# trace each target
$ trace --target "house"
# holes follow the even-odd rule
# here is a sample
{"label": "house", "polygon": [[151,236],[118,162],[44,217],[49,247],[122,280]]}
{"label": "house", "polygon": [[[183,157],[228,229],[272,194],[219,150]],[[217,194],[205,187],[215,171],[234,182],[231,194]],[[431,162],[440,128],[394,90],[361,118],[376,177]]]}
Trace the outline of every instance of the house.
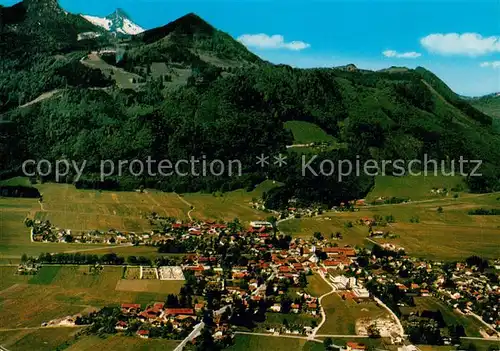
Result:
{"label": "house", "polygon": [[162,312],[151,310],[153,309],[149,309],[139,313],[138,318],[139,319],[143,321],[149,321],[151,322],[157,319],[161,313]]}
{"label": "house", "polygon": [[118,321],[116,325],[115,324],[115,329],[118,330],[123,331],[128,329],[128,324],[126,322],[122,321]]}
{"label": "house", "polygon": [[163,303],[155,303],[152,308],[153,311],[156,312],[160,312],[164,309],[164,305],[166,304]]}
{"label": "house", "polygon": [[323,265],[326,267],[330,268],[343,270],[344,268],[350,264],[351,263],[347,260],[336,259],[328,259],[323,261]]}
{"label": "house", "polygon": [[329,247],[324,247],[323,246],[322,251],[328,255],[328,257],[336,256],[355,257],[356,253],[354,248],[349,248]]}
{"label": "house", "polygon": [[263,227],[266,228],[272,228],[272,224],[270,222],[264,221],[251,221],[250,224],[251,227],[255,229],[259,229]]}
{"label": "house", "polygon": [[281,310],[281,305],[279,304],[275,304],[271,306],[270,309],[271,311],[279,313]]}
{"label": "house", "polygon": [[354,287],[353,292],[357,298],[364,299],[366,299],[370,297],[370,295],[369,291],[365,288],[355,288]]}
{"label": "house", "polygon": [[316,310],[318,307],[319,306],[315,303],[309,303],[308,306],[307,305],[309,311],[316,311]]}
{"label": "house", "polygon": [[353,288],[356,284],[356,278],[354,277],[349,277],[349,278],[343,275],[339,275],[334,277],[330,279],[334,286],[339,290],[347,290]]}
{"label": "house", "polygon": [[317,264],[319,260],[319,258],[313,253],[308,259],[308,261],[314,264]]}
{"label": "house", "polygon": [[205,304],[203,303],[199,303],[195,304],[195,311],[198,312],[199,312],[204,308]]}
{"label": "house", "polygon": [[374,224],[375,223],[374,219],[368,218],[369,217],[365,217],[361,218],[361,221],[364,225],[369,226]]}
{"label": "house", "polygon": [[300,311],[300,305],[298,304],[292,303],[290,307],[291,312],[294,313],[299,313]]}
{"label": "house", "polygon": [[365,344],[363,344],[355,342],[347,342],[346,345],[347,351],[366,351],[367,348]]}
{"label": "house", "polygon": [[141,310],[141,305],[139,304],[130,304],[124,303],[126,304],[122,304],[121,307],[122,313],[127,314],[132,313],[136,313]]}
{"label": "house", "polygon": [[165,315],[167,316],[174,315],[172,316],[181,315],[193,315],[195,314],[193,309],[189,308],[167,308],[165,311]]}
{"label": "house", "polygon": [[148,339],[149,337],[149,331],[147,330],[140,329],[139,331],[138,329],[137,335],[142,338],[144,339]]}

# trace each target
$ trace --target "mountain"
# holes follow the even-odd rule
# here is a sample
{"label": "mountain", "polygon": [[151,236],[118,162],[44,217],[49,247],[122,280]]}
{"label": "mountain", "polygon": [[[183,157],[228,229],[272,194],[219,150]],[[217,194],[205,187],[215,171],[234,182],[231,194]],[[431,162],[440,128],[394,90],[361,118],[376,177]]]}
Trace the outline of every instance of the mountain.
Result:
{"label": "mountain", "polygon": [[496,118],[496,120],[500,122],[500,93],[492,93],[494,94],[489,94],[485,96],[474,98],[469,99],[470,104],[486,114]]}
{"label": "mountain", "polygon": [[142,66],[156,62],[177,63],[190,66],[205,62],[218,66],[238,66],[264,63],[259,57],[252,53],[243,45],[226,33],[216,29],[194,13],[190,13],[164,26],[148,30],[132,38],[129,49],[121,65],[134,66]]}
{"label": "mountain", "polygon": [[[179,192],[201,191],[208,192],[241,188],[252,189],[255,184],[267,178],[286,184],[266,196],[266,206],[270,208],[284,207],[291,198],[303,203],[323,203],[331,205],[344,201],[364,197],[374,183],[374,177],[368,175],[352,176],[338,182],[338,169],[331,175],[302,174],[301,149],[287,153],[287,167],[263,169],[255,164],[257,156],[284,153],[294,137],[283,125],[289,121],[304,121],[317,125],[336,142],[317,148],[318,159],[337,165],[340,160],[351,160],[353,165],[366,160],[412,160],[427,157],[437,160],[459,159],[483,160],[482,177],[468,177],[468,188],[476,192],[500,190],[500,136],[494,128],[493,118],[481,112],[462,99],[437,76],[424,68],[411,69],[393,68],[377,72],[360,69],[353,65],[337,68],[300,69],[265,62],[227,34],[215,28],[192,12],[162,27],[148,30],[133,36],[115,36],[79,16],[66,13],[52,0],[29,0],[9,8],[1,8],[3,18],[10,18],[1,33],[11,43],[0,47],[5,52],[0,63],[0,129],[0,162],[4,176],[16,174],[24,159],[58,160],[63,156],[76,161],[87,160],[85,175],[75,184],[82,188],[135,189],[141,186]],[[242,166],[242,176],[169,176],[151,175],[138,177],[129,172],[100,182],[100,160],[145,160],[148,156],[153,160],[179,160],[204,157],[208,160],[239,160]],[[94,31],[101,35],[78,40],[78,35]],[[387,173],[395,172],[389,165]]]}
{"label": "mountain", "polygon": [[116,35],[135,35],[144,32],[143,28],[133,22],[127,14],[121,9],[117,9],[116,11],[109,15],[105,17],[99,17],[87,15],[80,15],[85,19],[93,24],[102,28]]}
{"label": "mountain", "polygon": [[25,0],[10,7],[0,8],[0,49],[2,49],[2,56],[23,56],[30,53],[72,51],[80,47],[84,47],[88,42],[79,43],[79,34],[87,32],[94,32],[104,36],[104,31],[81,17],[67,12],[61,8],[56,0]]}

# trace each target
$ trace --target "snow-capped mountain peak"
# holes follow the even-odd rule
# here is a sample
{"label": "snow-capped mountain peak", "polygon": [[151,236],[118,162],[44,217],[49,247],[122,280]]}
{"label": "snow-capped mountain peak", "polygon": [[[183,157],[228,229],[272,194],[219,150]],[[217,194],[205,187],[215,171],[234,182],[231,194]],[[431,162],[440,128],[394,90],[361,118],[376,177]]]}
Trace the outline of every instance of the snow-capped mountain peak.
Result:
{"label": "snow-capped mountain peak", "polygon": [[144,29],[138,25],[134,23],[124,11],[118,8],[116,11],[109,15],[105,17],[99,17],[88,15],[81,15],[83,18],[97,26],[101,27],[110,32],[116,34],[120,34],[133,35],[138,34],[144,31]]}

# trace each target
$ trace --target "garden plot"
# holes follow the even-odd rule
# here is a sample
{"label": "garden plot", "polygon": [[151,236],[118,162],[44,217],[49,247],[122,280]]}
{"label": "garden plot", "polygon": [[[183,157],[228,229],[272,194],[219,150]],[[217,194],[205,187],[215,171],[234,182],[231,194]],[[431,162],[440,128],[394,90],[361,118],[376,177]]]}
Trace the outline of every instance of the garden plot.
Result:
{"label": "garden plot", "polygon": [[154,280],[159,278],[157,269],[155,268],[141,267],[141,279],[150,280]]}
{"label": "garden plot", "polygon": [[185,280],[184,274],[183,273],[181,267],[177,266],[160,266],[158,270],[160,280]]}
{"label": "garden plot", "polygon": [[140,268],[138,267],[127,267],[125,271],[124,278],[125,279],[130,279],[132,280],[137,279],[141,279],[140,274]]}

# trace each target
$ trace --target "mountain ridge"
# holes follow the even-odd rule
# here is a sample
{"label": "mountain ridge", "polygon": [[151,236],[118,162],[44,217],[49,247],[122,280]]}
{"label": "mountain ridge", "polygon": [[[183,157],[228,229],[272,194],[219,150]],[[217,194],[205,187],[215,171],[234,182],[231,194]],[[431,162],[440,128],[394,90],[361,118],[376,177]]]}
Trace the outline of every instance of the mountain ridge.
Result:
{"label": "mountain ridge", "polygon": [[[270,207],[282,207],[291,197],[307,203],[320,202],[330,205],[364,196],[374,182],[372,176],[354,177],[340,184],[332,177],[303,177],[297,172],[301,169],[299,155],[290,154],[288,168],[265,171],[255,166],[255,155],[284,153],[293,136],[283,126],[286,121],[300,120],[316,124],[339,142],[316,151],[322,156],[334,160],[356,158],[385,160],[422,158],[424,154],[444,161],[462,154],[465,158],[485,160],[485,177],[467,180],[472,191],[489,191],[500,188],[500,138],[492,128],[492,118],[477,110],[451,90],[439,77],[424,68],[410,69],[395,68],[379,71],[362,70],[352,65],[336,68],[299,69],[265,62],[229,35],[215,28],[195,14],[188,14],[166,25],[124,38],[114,37],[79,16],[57,11],[47,18],[40,15],[41,10],[26,12],[26,20],[8,27],[11,40],[9,55],[1,63],[5,69],[0,71],[0,111],[9,128],[0,140],[1,161],[11,173],[23,159],[60,159],[62,155],[77,160],[88,160],[88,172],[78,186],[132,189],[143,186],[178,192],[226,190],[251,187],[267,176],[286,185],[268,196]],[[96,178],[100,158],[137,159],[149,155],[154,159],[180,159],[203,155],[210,159],[239,159],[246,165],[244,177],[172,178],[139,178],[127,175],[104,184]],[[24,108],[19,108],[43,93],[60,88],[57,99],[49,98]],[[79,40],[75,37],[83,31],[103,31],[101,37]],[[45,6],[42,0],[30,0],[34,7]],[[19,55],[24,50],[37,53]]]}

